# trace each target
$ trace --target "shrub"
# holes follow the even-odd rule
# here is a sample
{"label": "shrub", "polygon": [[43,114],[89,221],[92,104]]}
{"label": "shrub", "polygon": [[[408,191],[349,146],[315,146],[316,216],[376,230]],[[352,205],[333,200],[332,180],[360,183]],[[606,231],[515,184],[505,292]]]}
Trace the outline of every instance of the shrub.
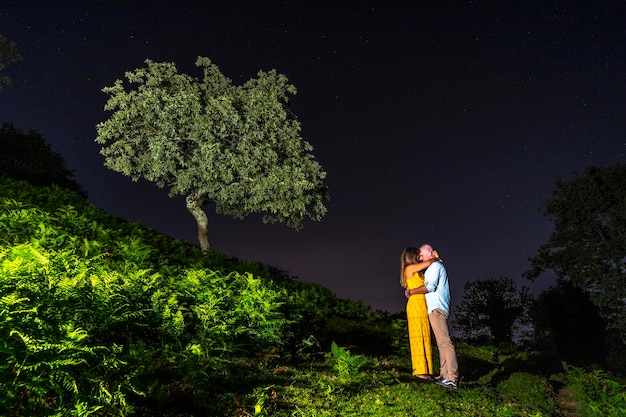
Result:
{"label": "shrub", "polygon": [[[283,342],[284,329],[289,323],[282,311],[286,293],[249,273],[216,271],[205,268],[202,253],[171,239],[160,238],[151,230],[110,218],[60,188],[40,189],[19,183],[18,200],[12,198],[11,180],[0,180],[0,186],[5,192],[0,200],[0,224],[3,231],[0,246],[0,389],[4,395],[0,402],[0,409],[9,415],[127,415],[139,404],[171,404],[184,399],[188,407],[200,409],[216,406],[215,396],[232,383],[229,369],[236,368],[241,358],[254,356],[259,349],[280,348]],[[187,253],[182,263],[163,254]],[[63,201],[69,201],[83,205],[79,211]]]}

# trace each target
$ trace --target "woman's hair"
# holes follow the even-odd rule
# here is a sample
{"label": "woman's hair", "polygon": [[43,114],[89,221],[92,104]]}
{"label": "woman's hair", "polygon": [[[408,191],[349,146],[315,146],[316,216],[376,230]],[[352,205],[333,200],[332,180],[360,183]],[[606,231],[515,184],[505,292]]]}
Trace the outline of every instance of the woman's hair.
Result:
{"label": "woman's hair", "polygon": [[402,253],[400,261],[401,261],[400,270],[400,283],[402,287],[406,288],[407,284],[406,283],[406,279],[404,271],[407,265],[415,264],[420,262],[419,257],[419,249],[414,247],[407,247]]}

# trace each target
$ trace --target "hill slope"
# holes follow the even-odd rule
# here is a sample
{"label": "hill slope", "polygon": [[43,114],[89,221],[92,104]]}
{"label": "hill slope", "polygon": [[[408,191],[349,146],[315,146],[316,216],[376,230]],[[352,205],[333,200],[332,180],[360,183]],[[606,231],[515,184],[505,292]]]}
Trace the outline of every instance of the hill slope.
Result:
{"label": "hill slope", "polygon": [[[36,187],[24,182],[0,179],[0,393],[0,416],[218,416],[222,415],[295,416],[440,416],[559,416],[553,384],[548,381],[545,365],[534,354],[456,343],[463,375],[461,390],[453,391],[410,378],[405,321],[338,298],[322,286],[297,282],[279,269],[234,259],[215,251],[201,252],[197,247],[164,236],[149,229],[108,215],[75,193],[55,187]],[[563,382],[571,375],[613,400],[592,405],[600,411],[623,411],[620,401],[626,402],[622,385],[597,372],[591,375],[569,367]]]}

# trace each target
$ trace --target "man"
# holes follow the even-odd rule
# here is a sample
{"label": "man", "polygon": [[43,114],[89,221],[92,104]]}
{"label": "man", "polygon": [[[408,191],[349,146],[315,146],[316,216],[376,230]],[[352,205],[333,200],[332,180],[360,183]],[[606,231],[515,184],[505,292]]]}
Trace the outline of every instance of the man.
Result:
{"label": "man", "polygon": [[[437,383],[448,388],[457,389],[458,365],[455,349],[449,334],[448,318],[450,309],[450,292],[447,272],[442,262],[436,261],[425,270],[425,278],[424,285],[410,291],[410,294],[425,294],[430,325],[435,336],[440,358],[440,376],[435,378]],[[424,262],[438,257],[436,252],[430,244],[425,244],[420,247],[420,260]]]}

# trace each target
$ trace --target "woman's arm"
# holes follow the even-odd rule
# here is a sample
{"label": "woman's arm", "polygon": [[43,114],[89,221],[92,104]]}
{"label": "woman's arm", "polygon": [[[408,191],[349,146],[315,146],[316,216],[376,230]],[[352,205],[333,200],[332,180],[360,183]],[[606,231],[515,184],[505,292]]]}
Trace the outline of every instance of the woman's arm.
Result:
{"label": "woman's arm", "polygon": [[406,278],[410,277],[415,273],[423,270],[427,268],[433,263],[440,260],[438,259],[440,258],[433,258],[433,259],[415,264],[411,264],[406,266],[404,271]]}

